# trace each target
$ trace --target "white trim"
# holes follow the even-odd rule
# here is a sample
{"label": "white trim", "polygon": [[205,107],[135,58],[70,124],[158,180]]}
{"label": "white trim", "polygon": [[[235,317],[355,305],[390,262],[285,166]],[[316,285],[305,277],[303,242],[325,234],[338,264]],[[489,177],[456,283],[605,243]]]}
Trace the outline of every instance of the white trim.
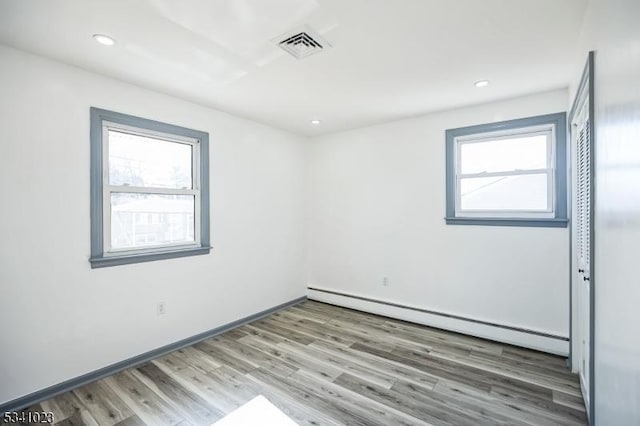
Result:
{"label": "white trim", "polygon": [[490,325],[466,321],[461,319],[423,312],[377,302],[315,290],[310,288],[307,293],[309,299],[363,311],[388,317],[461,333],[473,336],[564,356],[569,355],[569,342],[564,340],[499,327]]}
{"label": "white trim", "polygon": [[109,185],[105,184],[103,188],[107,191],[115,193],[141,193],[146,194],[169,195],[197,195],[199,191],[191,189],[164,188],[152,187],[141,187],[125,185]]}
{"label": "white trim", "polygon": [[157,253],[161,253],[167,251],[171,251],[183,249],[196,248],[200,247],[199,243],[189,242],[184,244],[166,243],[168,244],[147,245],[142,248],[124,248],[120,249],[116,248],[114,249],[112,248],[110,252],[104,254],[104,257],[119,256],[132,255],[136,254]]}
{"label": "white trim", "polygon": [[455,139],[464,143],[470,143],[492,141],[537,134],[543,134],[548,132],[556,126],[551,123],[538,125],[514,128],[487,132],[482,132],[455,137]]}
{"label": "white trim", "polygon": [[[545,124],[536,126],[530,126],[516,129],[512,129],[461,136],[454,138],[455,158],[453,168],[455,176],[455,217],[464,218],[555,218],[556,203],[555,184],[555,158],[556,136],[555,124]],[[461,209],[462,200],[461,185],[463,179],[475,178],[520,176],[535,174],[547,174],[547,208],[536,210],[511,210],[507,209],[495,210]],[[466,144],[488,142],[501,140],[534,136],[546,135],[547,147],[546,169],[517,169],[506,171],[471,173],[463,173],[459,172],[462,159],[461,156],[462,146]]]}
{"label": "white trim", "polygon": [[[199,139],[176,135],[112,122],[104,120],[102,124],[102,134],[103,162],[102,166],[103,186],[102,190],[103,200],[103,257],[141,254],[158,253],[178,249],[183,249],[201,247],[201,208],[200,167],[200,143]],[[113,193],[133,194],[134,193],[154,195],[183,195],[192,196],[194,201],[194,240],[186,242],[146,245],[138,247],[112,248],[111,243],[111,197]],[[125,185],[111,185],[109,178],[109,130],[169,142],[190,145],[192,157],[191,164],[191,188],[176,188],[144,187]]]}
{"label": "white trim", "polygon": [[494,210],[465,210],[462,212],[456,211],[456,218],[469,218],[473,219],[478,218],[492,218],[501,219],[505,218],[526,219],[550,219],[555,217],[555,213],[547,211],[519,210],[502,210],[498,211]]}
{"label": "white trim", "polygon": [[537,174],[546,174],[551,170],[548,168],[541,169],[529,169],[525,170],[517,169],[512,171],[492,172],[484,172],[469,174],[458,174],[460,179],[471,178],[495,177],[508,176],[515,176]]}
{"label": "white trim", "polygon": [[103,128],[111,129],[123,133],[144,137],[149,137],[169,142],[186,144],[191,145],[195,145],[199,144],[199,140],[195,138],[167,133],[153,130],[116,123],[105,120],[103,122]]}

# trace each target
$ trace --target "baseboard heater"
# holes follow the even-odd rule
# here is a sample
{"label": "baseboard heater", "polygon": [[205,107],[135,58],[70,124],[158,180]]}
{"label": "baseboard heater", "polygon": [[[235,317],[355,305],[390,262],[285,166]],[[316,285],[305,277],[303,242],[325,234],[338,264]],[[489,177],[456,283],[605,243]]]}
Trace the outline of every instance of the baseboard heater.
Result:
{"label": "baseboard heater", "polygon": [[539,331],[490,322],[396,303],[372,298],[313,287],[308,287],[308,299],[317,301],[411,322],[505,343],[568,357],[569,351],[569,338]]}

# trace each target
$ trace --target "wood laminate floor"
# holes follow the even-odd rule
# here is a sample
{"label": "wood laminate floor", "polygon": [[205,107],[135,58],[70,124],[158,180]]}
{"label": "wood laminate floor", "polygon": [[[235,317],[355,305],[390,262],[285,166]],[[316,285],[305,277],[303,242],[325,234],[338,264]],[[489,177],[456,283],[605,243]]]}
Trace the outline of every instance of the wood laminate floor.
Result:
{"label": "wood laminate floor", "polygon": [[261,393],[300,425],[516,425],[586,425],[586,417],[577,376],[568,373],[564,358],[311,301],[307,301],[263,319],[40,403],[29,409],[54,412],[57,425],[209,425]]}

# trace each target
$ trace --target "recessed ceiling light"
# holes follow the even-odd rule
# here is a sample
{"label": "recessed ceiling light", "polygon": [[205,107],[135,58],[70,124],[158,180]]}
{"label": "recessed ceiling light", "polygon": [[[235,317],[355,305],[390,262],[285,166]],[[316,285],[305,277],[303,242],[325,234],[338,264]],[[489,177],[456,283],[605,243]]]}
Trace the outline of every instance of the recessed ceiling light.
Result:
{"label": "recessed ceiling light", "polygon": [[489,85],[489,81],[487,80],[486,80],[475,81],[474,85],[479,88],[485,87]]}
{"label": "recessed ceiling light", "polygon": [[111,37],[103,34],[94,34],[93,37],[95,41],[99,43],[107,46],[111,46],[115,44],[115,40]]}
{"label": "recessed ceiling light", "polygon": [[320,120],[316,119],[312,120],[311,119],[311,124],[314,125],[318,125],[322,122]]}

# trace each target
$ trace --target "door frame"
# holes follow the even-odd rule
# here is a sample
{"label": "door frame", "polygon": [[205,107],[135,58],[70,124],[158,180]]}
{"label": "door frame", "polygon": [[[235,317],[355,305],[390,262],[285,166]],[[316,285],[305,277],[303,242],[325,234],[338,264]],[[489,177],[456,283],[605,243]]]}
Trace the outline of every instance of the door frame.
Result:
{"label": "door frame", "polygon": [[[595,52],[590,50],[568,119],[568,124],[567,128],[573,131],[572,123],[575,115],[578,111],[579,103],[586,91],[588,98],[589,127],[590,137],[590,154],[589,158],[590,164],[590,222],[590,248],[589,283],[590,289],[589,312],[589,352],[589,407],[586,407],[590,425],[595,425],[595,295],[596,291],[595,282],[595,190],[596,183],[595,164],[596,139],[595,120]],[[571,370],[573,365],[573,306],[574,302],[573,293],[574,260],[573,245],[573,223],[569,228],[569,258],[570,300],[569,319],[570,345],[568,362]],[[572,178],[575,159],[570,156],[569,181],[573,182]],[[572,211],[574,195],[571,184],[569,202]]]}

